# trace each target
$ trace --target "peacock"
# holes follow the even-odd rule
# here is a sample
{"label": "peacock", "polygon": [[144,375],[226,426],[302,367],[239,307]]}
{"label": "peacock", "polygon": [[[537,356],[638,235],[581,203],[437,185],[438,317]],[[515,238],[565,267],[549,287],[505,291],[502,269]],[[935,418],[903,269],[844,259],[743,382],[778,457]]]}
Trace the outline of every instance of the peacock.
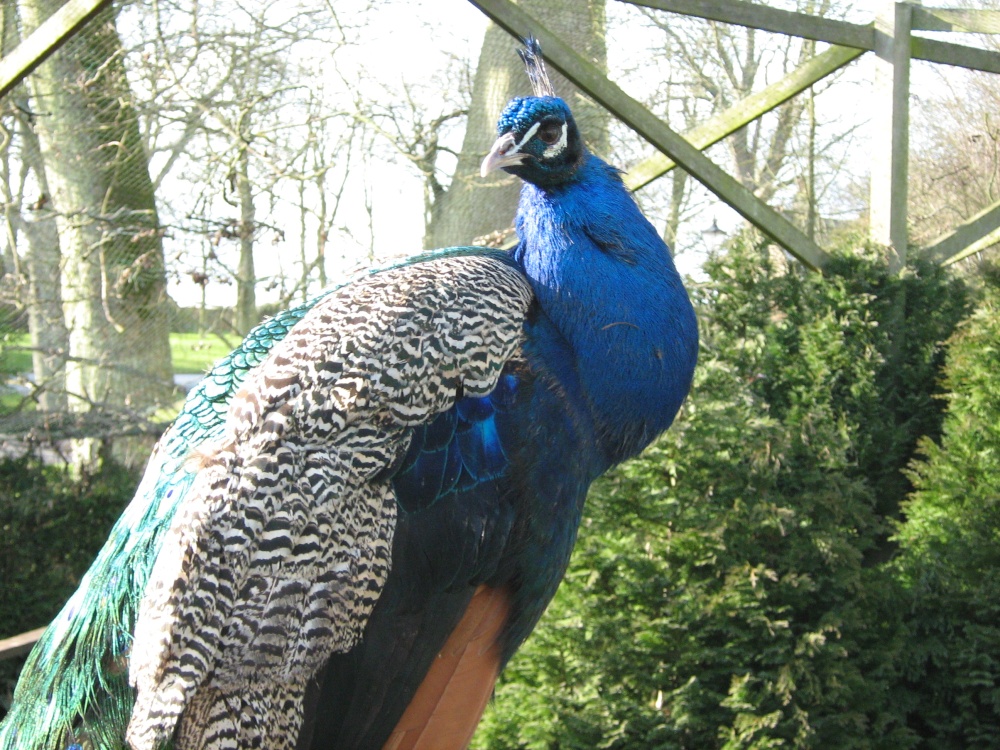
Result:
{"label": "peacock", "polygon": [[28,660],[0,734],[0,750],[127,748],[315,750],[461,748],[468,744],[502,669],[537,623],[566,570],[590,484],[609,468],[638,453],[671,424],[690,386],[698,348],[696,316],[667,247],[624,187],[618,171],[588,151],[567,104],[552,89],[537,42],[528,39],[522,51],[533,95],[509,101],[498,120],[498,137],[482,164],[483,176],[500,168],[524,181],[515,221],[518,243],[511,252],[472,246],[439,250],[364,273],[260,324],[192,390],[181,413],[156,446],[138,490],[78,590],[42,637]]}

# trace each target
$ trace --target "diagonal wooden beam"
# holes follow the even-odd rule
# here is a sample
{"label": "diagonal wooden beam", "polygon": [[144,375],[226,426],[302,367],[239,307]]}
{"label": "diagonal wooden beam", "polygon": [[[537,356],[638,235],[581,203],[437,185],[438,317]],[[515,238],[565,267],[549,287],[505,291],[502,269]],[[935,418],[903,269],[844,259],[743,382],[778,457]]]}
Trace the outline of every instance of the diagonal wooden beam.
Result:
{"label": "diagonal wooden beam", "polygon": [[[705,149],[761,116],[863,54],[863,49],[835,46],[811,59],[778,81],[762,90],[746,97],[733,106],[683,134],[684,138],[698,149]],[[633,190],[639,189],[673,169],[677,164],[664,154],[658,153],[633,166],[623,177],[626,186]]]}
{"label": "diagonal wooden beam", "polygon": [[619,0],[630,4],[692,16],[704,19],[745,26],[761,30],[790,35],[867,50],[872,50],[874,33],[872,24],[861,25],[817,16],[812,14],[782,10],[742,0]]}
{"label": "diagonal wooden beam", "polygon": [[633,99],[612,82],[594,65],[582,57],[521,8],[509,0],[469,0],[497,24],[516,37],[535,36],[541,44],[547,60],[570,80],[640,135],[674,160],[683,168],[808,267],[818,271],[830,258],[825,252],[790,222],[771,208],[692,145],[661,121],[639,102]]}
{"label": "diagonal wooden beam", "polygon": [[997,201],[951,231],[939,237],[921,252],[927,260],[945,265],[956,262],[1000,241],[1000,201]]}
{"label": "diagonal wooden beam", "polygon": [[111,0],[68,0],[59,10],[54,13],[12,51],[0,60],[0,97],[4,96],[25,77],[57,50],[97,13],[111,4]]}
{"label": "diagonal wooden beam", "polygon": [[[854,47],[865,50],[873,50],[875,46],[875,33],[874,24],[863,25],[823,18],[809,14],[780,10],[742,0],[618,0],[630,4],[773,32],[797,36],[838,45]],[[914,36],[912,40],[911,56],[915,59],[947,64],[987,72],[1000,73],[1000,53],[962,45]]]}

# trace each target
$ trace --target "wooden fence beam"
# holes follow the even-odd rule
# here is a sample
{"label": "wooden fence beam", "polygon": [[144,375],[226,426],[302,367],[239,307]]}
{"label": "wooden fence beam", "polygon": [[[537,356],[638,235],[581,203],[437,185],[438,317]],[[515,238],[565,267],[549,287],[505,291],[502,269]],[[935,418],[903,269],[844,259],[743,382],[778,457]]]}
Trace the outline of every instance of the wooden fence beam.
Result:
{"label": "wooden fence beam", "polygon": [[911,55],[913,59],[927,61],[991,73],[1000,74],[1000,56],[997,52],[915,36],[911,40]]}
{"label": "wooden fence beam", "polygon": [[111,4],[111,0],[68,0],[59,10],[54,13],[12,51],[0,60],[0,97],[4,96],[39,65],[57,50],[97,13]]}
{"label": "wooden fence beam", "polygon": [[974,33],[1000,33],[1000,11],[962,8],[936,8],[914,6],[913,11],[913,29],[918,30],[945,32]]}
{"label": "wooden fence beam", "polygon": [[874,44],[874,30],[872,24],[861,25],[822,17],[811,14],[782,10],[742,0],[619,0],[631,4],[767,31],[801,37],[870,51]]}
{"label": "wooden fence beam", "polygon": [[[835,46],[812,58],[780,80],[760,91],[746,97],[733,106],[684,133],[683,137],[698,149],[705,149],[761,116],[863,54],[863,49]],[[663,153],[657,153],[636,164],[623,177],[626,186],[633,190],[637,190],[673,169],[677,164]]]}
{"label": "wooden fence beam", "polygon": [[956,262],[1000,241],[1000,201],[997,201],[951,231],[939,237],[923,250],[921,254],[928,260],[945,265]]}
{"label": "wooden fence beam", "polygon": [[37,629],[4,639],[0,640],[0,660],[11,658],[27,653],[39,639],[46,628],[42,627]]}
{"label": "wooden fence beam", "polygon": [[808,267],[818,271],[830,257],[794,225],[770,207],[661,121],[639,102],[633,99],[612,82],[594,65],[582,57],[521,8],[509,0],[469,0],[497,24],[516,37],[534,36],[540,41],[546,60],[609,111],[664,153]]}
{"label": "wooden fence beam", "polygon": [[876,21],[877,30],[872,105],[872,128],[869,237],[872,241],[890,250],[889,267],[891,272],[897,272],[905,265],[908,245],[907,228],[908,167],[909,149],[909,92],[911,5],[893,0],[880,0],[883,8]]}
{"label": "wooden fence beam", "polygon": [[[871,51],[875,46],[875,24],[863,25],[828,19],[808,14],[780,10],[742,0],[618,0],[630,4],[773,32],[803,37],[819,41]],[[1000,53],[968,46],[914,36],[911,40],[911,58],[1000,74]]]}

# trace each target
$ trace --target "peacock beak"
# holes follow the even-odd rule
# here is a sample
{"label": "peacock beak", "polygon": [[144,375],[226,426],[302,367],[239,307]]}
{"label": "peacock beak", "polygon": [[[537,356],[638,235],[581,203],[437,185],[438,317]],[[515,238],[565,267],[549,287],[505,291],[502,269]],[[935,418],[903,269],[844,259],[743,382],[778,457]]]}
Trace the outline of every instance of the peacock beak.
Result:
{"label": "peacock beak", "polygon": [[481,176],[485,177],[491,172],[497,169],[521,164],[527,158],[526,154],[518,152],[519,146],[513,132],[509,132],[500,136],[493,145],[490,152],[483,161],[481,167]]}

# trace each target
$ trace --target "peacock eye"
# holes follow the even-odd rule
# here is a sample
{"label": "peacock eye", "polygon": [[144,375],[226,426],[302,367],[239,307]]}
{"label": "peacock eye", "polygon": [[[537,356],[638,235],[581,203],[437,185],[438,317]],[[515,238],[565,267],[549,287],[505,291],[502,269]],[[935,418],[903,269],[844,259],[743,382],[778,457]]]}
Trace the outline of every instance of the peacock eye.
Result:
{"label": "peacock eye", "polygon": [[537,136],[544,144],[551,145],[559,141],[562,135],[562,131],[563,123],[557,120],[550,120],[542,124],[537,132]]}

